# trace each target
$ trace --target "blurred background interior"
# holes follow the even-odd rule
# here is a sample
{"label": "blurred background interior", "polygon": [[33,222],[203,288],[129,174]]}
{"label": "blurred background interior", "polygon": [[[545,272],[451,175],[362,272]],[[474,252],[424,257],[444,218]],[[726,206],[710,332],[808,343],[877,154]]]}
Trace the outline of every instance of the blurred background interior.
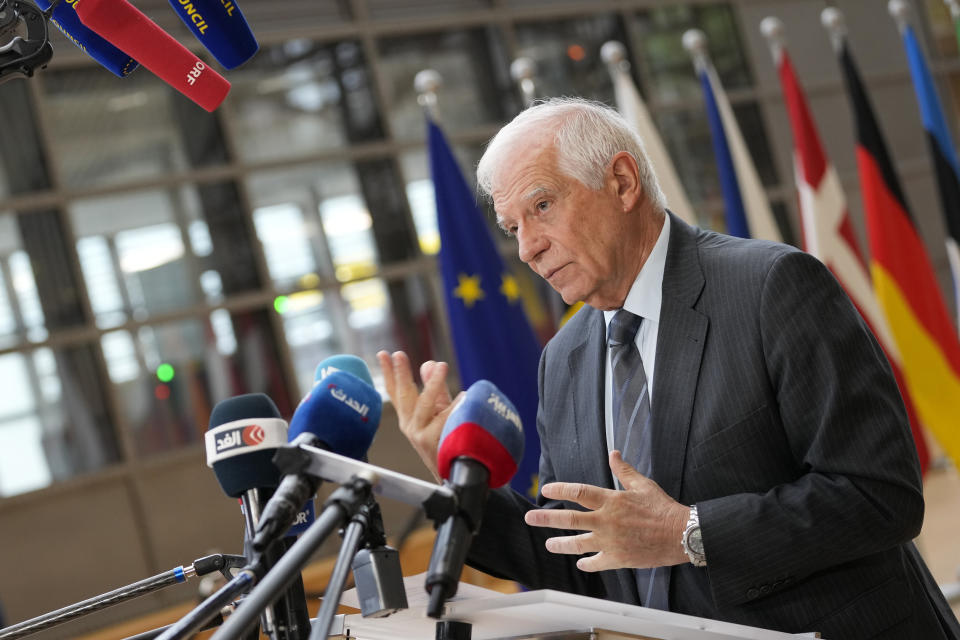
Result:
{"label": "blurred background interior", "polygon": [[[805,0],[582,0],[245,0],[240,4],[262,48],[252,61],[224,74],[234,87],[221,109],[207,114],[144,69],[122,80],[103,70],[54,29],[55,60],[32,80],[13,80],[0,86],[0,599],[9,625],[218,551],[241,553],[242,521],[237,502],[224,496],[204,461],[203,436],[214,403],[240,393],[265,392],[287,418],[312,382],[316,363],[334,353],[364,357],[381,388],[375,352],[402,348],[416,361],[453,358],[435,257],[439,245],[422,114],[412,80],[425,67],[441,72],[438,115],[468,179],[486,141],[524,106],[509,66],[519,56],[534,60],[537,96],[580,95],[613,104],[613,86],[599,53],[602,43],[615,39],[626,46],[634,80],[644,95],[704,227],[723,230],[723,206],[699,81],[680,38],[689,27],[702,28],[786,241],[798,245],[800,231],[787,116],[771,56],[757,27],[767,14],[780,17],[829,155],[838,169],[862,246],[866,246],[854,154],[854,134],[837,64],[818,15],[828,3]],[[954,308],[932,167],[896,25],[878,0],[832,2],[846,13],[850,39],[950,308]],[[928,516],[919,544],[941,585],[957,580],[960,489],[955,470],[942,460],[927,477]],[[960,99],[960,60],[952,20],[942,0],[913,0],[914,25],[925,48],[956,139]],[[35,637],[72,637],[193,600],[196,587],[181,585]],[[422,478],[426,475],[388,406],[369,460]],[[138,0],[134,4],[219,70],[164,0]],[[383,503],[387,532],[394,542],[418,524],[411,509]],[[544,340],[555,330],[554,319],[532,307],[531,319]],[[512,242],[499,235],[504,258],[519,267]],[[336,552],[332,539],[317,558]]]}

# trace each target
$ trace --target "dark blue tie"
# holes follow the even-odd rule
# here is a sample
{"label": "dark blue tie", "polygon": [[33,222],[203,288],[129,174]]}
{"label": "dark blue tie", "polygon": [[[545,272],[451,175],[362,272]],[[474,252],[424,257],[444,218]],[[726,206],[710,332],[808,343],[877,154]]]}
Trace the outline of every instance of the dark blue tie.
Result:
{"label": "dark blue tie", "polygon": [[[612,415],[614,430],[614,445],[622,454],[625,461],[645,476],[650,477],[652,472],[651,429],[650,422],[651,412],[647,381],[640,354],[634,342],[643,318],[621,308],[609,324],[608,335],[613,380]],[[642,605],[652,608],[668,610],[669,567],[634,569]]]}

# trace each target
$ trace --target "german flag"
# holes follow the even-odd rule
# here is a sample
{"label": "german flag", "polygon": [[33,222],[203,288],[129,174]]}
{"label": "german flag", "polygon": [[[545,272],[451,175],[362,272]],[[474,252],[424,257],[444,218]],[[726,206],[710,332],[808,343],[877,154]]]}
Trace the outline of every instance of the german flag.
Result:
{"label": "german flag", "polygon": [[856,155],[866,218],[871,256],[871,269],[875,291],[887,318],[902,356],[903,372],[921,421],[934,435],[955,464],[960,465],[960,344],[947,311],[930,259],[911,215],[869,100],[843,34],[834,32],[835,44],[850,100],[857,132]]}

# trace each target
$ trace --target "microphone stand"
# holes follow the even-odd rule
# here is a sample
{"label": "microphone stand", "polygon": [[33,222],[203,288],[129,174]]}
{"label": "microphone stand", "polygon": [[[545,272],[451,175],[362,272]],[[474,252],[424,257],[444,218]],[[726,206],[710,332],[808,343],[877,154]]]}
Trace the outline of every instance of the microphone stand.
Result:
{"label": "microphone stand", "polygon": [[[171,624],[125,638],[124,640],[154,640],[173,625]],[[199,631],[207,630],[218,626],[222,624],[224,619],[222,614],[218,613],[214,618],[202,626]]]}
{"label": "microphone stand", "polygon": [[231,580],[217,591],[209,596],[200,604],[183,617],[160,634],[158,640],[182,640],[191,636],[197,632],[218,615],[223,607],[233,602],[236,597],[251,588],[257,581],[259,572],[263,571],[261,562],[247,566]]}
{"label": "microphone stand", "polygon": [[294,582],[302,568],[319,546],[370,498],[374,478],[367,474],[359,474],[333,492],[326,502],[323,511],[314,523],[290,548],[264,577],[260,583],[245,599],[237,609],[212,637],[211,640],[233,640],[242,634],[257,618],[260,611],[273,602]]}
{"label": "microphone stand", "polygon": [[322,604],[312,628],[309,640],[321,640],[327,638],[343,591],[347,576],[366,530],[370,513],[370,504],[364,504],[353,516],[343,535],[343,541],[326,589],[324,593]]}
{"label": "microphone stand", "polygon": [[231,578],[229,569],[243,566],[247,560],[241,556],[215,554],[195,560],[189,567],[180,566],[151,577],[28,620],[0,629],[0,640],[11,640],[32,634],[83,616],[164,588],[170,585],[183,582],[195,576],[202,576],[219,570],[227,579]]}

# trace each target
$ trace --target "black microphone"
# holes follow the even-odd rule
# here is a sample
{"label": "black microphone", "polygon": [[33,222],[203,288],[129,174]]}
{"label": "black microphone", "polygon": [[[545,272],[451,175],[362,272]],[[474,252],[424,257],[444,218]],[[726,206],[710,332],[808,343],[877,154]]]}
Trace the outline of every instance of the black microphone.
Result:
{"label": "black microphone", "polygon": [[438,470],[447,483],[451,485],[458,497],[458,509],[441,524],[436,537],[426,577],[426,589],[431,594],[426,614],[439,619],[445,601],[455,594],[470,543],[480,526],[483,508],[490,487],[499,487],[507,483],[516,471],[523,454],[524,440],[520,418],[513,404],[490,381],[480,380],[470,386],[464,397],[453,410],[444,425],[438,449]]}
{"label": "black microphone", "polygon": [[[294,540],[275,540],[273,544],[256,551],[252,550],[252,539],[261,517],[260,511],[280,482],[281,474],[272,461],[278,447],[286,444],[288,428],[272,400],[263,393],[240,395],[220,402],[212,410],[209,428],[205,435],[208,466],[212,467],[219,483],[228,496],[240,498],[246,521],[245,552],[250,563],[268,570],[292,544]],[[268,608],[264,616],[265,630],[273,637],[279,634],[295,637],[294,633],[307,633],[309,629],[309,616],[307,612],[302,578],[298,578],[290,589],[272,608]],[[302,500],[295,511],[302,508]]]}

